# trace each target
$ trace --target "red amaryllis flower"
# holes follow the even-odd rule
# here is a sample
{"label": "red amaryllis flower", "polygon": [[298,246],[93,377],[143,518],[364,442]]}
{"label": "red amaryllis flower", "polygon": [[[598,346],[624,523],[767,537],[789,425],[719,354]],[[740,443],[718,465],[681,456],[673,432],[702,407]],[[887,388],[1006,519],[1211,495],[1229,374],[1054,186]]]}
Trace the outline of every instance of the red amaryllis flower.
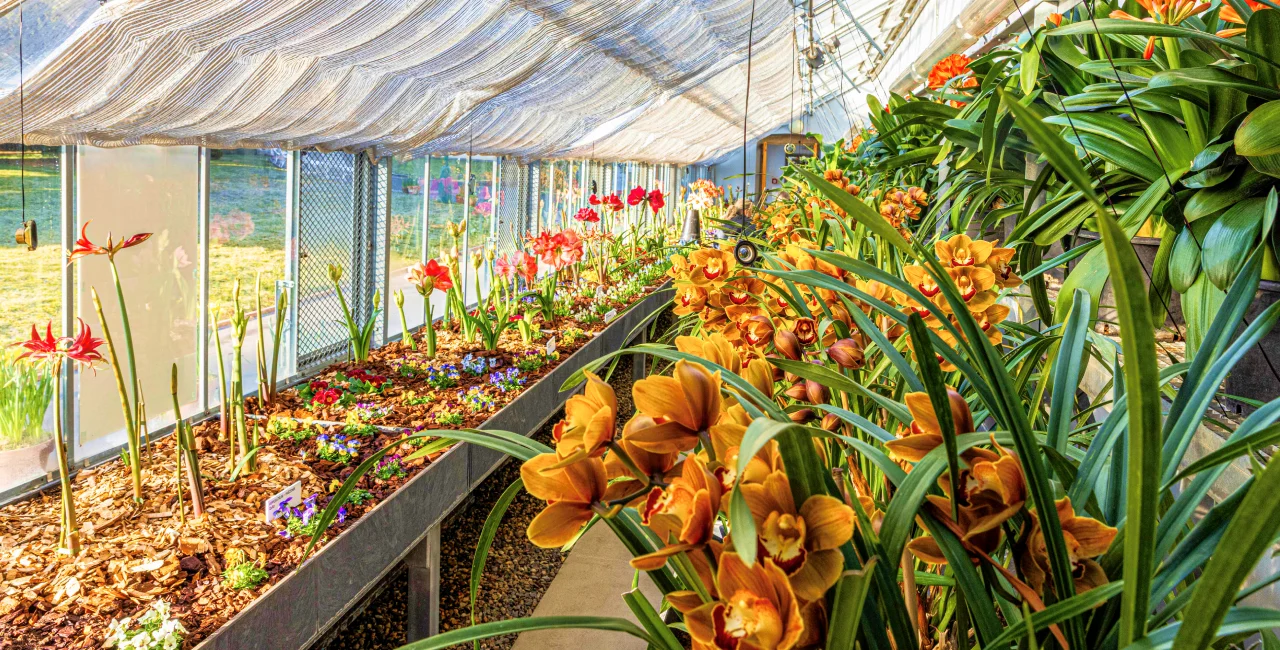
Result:
{"label": "red amaryllis flower", "polygon": [[87,234],[88,221],[82,227],[80,236],[72,250],[68,255],[67,262],[68,264],[82,257],[93,255],[106,255],[109,260],[113,260],[115,254],[124,249],[138,245],[146,241],[153,233],[138,233],[117,243],[109,232],[105,247],[95,244],[88,239]]}
{"label": "red amaryllis flower", "polygon": [[17,358],[21,359],[28,358],[34,361],[46,361],[59,364],[63,358],[68,359],[84,368],[91,368],[93,364],[104,360],[98,349],[104,340],[93,337],[91,330],[82,320],[78,319],[79,330],[75,337],[53,337],[52,332],[52,321],[47,324],[45,337],[41,338],[35,325],[32,325],[30,340],[16,342],[14,346],[22,346],[26,351]]}
{"label": "red amaryllis flower", "polygon": [[591,194],[588,199],[588,203],[591,205],[600,205],[602,202],[600,198],[595,194]]}
{"label": "red amaryllis flower", "polygon": [[421,295],[426,296],[434,290],[446,291],[452,288],[453,284],[448,266],[439,264],[434,258],[425,264],[420,262],[411,267],[407,275],[407,279],[417,290]]}
{"label": "red amaryllis flower", "polygon": [[628,205],[635,206],[646,200],[647,192],[640,186],[638,185],[630,191],[627,200]]}
{"label": "red amaryllis flower", "polygon": [[654,189],[648,193],[647,198],[650,207],[655,214],[665,205],[663,194],[660,190]]}
{"label": "red amaryllis flower", "polygon": [[593,223],[599,222],[600,220],[598,213],[593,209],[584,207],[578,211],[575,217],[576,220]]}
{"label": "red amaryllis flower", "polygon": [[527,284],[532,285],[536,280],[538,269],[538,258],[528,253],[519,253],[520,259],[518,263],[518,272],[521,278],[525,280]]}
{"label": "red amaryllis flower", "polygon": [[604,197],[604,206],[615,212],[621,211],[626,207],[617,192]]}

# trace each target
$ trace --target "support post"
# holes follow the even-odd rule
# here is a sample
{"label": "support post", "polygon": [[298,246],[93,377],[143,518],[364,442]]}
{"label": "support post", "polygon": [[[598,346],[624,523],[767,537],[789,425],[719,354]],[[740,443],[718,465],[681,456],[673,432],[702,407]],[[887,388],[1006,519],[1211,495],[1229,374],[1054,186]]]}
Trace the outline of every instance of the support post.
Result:
{"label": "support post", "polygon": [[439,633],[440,619],[440,534],[442,523],[437,523],[428,530],[426,535],[414,549],[410,551],[405,561],[408,573],[406,641],[410,643],[424,639]]}

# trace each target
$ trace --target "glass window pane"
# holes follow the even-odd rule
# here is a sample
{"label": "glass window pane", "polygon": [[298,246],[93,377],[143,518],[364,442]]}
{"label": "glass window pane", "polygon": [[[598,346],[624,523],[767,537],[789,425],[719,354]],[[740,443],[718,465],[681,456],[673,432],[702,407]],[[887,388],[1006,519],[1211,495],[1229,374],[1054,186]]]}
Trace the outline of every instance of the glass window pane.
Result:
{"label": "glass window pane", "polygon": [[0,490],[8,489],[44,475],[57,467],[52,438],[54,411],[50,406],[54,401],[52,380],[44,369],[16,359],[20,351],[7,344],[29,338],[32,325],[38,325],[41,335],[51,321],[55,336],[61,333],[60,284],[63,265],[60,244],[61,198],[60,149],[55,147],[27,147],[23,157],[18,145],[2,145],[0,149],[0,221],[7,229],[25,221],[34,221],[39,244],[34,252],[16,243],[8,231],[0,241],[0,263],[4,278],[0,285],[0,464]]}
{"label": "glass window pane", "polygon": [[[422,259],[425,174],[428,160],[424,157],[405,161],[393,160],[392,167],[390,241],[389,280],[392,291],[403,291],[405,318],[409,328],[420,326],[424,319],[422,298],[406,279],[408,269]],[[393,301],[389,303],[388,334],[393,337],[403,332],[397,307]]]}
{"label": "glass window pane", "polygon": [[431,156],[428,177],[429,225],[428,258],[439,257],[440,251],[449,248],[453,243],[448,234],[446,223],[459,223],[464,215],[463,181],[466,170],[465,156]]}
{"label": "glass window pane", "polygon": [[[209,150],[209,304],[217,309],[217,322],[212,324],[219,338],[225,371],[230,373],[234,352],[234,334],[230,322],[236,279],[241,283],[240,301],[251,318],[241,352],[245,393],[257,390],[257,346],[261,329],[256,321],[255,280],[261,273],[261,301],[264,325],[267,331],[263,348],[270,359],[276,319],[277,282],[285,278],[285,204],[287,192],[287,153],[279,149],[248,149]],[[217,358],[211,358],[208,381],[210,406],[218,404],[223,397],[218,389]],[[279,368],[290,365],[282,357]],[[210,355],[216,354],[216,347],[210,347]]]}
{"label": "glass window pane", "polygon": [[[132,328],[138,377],[147,411],[150,432],[174,422],[170,394],[170,363],[178,363],[180,401],[185,413],[196,412],[197,320],[200,306],[197,270],[198,147],[141,146],[105,149],[85,146],[78,148],[78,215],[81,224],[93,221],[88,233],[92,241],[102,242],[110,232],[118,239],[142,232],[153,232],[149,240],[116,256]],[[123,441],[123,418],[112,372],[79,373],[80,454],[81,458],[107,450]],[[106,256],[91,256],[76,262],[79,281],[78,314],[97,327],[90,291],[95,288],[101,296],[104,314],[119,346],[125,346],[119,310]]]}

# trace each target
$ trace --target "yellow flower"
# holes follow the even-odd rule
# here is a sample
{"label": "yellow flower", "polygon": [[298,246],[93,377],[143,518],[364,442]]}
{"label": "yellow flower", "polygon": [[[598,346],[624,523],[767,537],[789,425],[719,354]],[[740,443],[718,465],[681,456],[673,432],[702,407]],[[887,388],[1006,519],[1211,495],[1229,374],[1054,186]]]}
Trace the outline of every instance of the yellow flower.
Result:
{"label": "yellow flower", "polygon": [[762,560],[749,567],[736,553],[726,552],[721,555],[715,582],[720,600],[686,609],[697,602],[686,592],[676,592],[668,598],[676,608],[684,612],[689,633],[697,650],[788,650],[797,646],[805,627],[797,599],[791,590],[786,574],[770,560]]}
{"label": "yellow flower", "polygon": [[[913,418],[908,435],[884,444],[893,458],[901,461],[918,462],[930,451],[943,444],[941,428],[928,394],[924,392],[906,393],[905,402]],[[973,418],[967,403],[959,393],[949,388],[947,392],[950,403],[953,423],[956,435],[974,432]]]}
{"label": "yellow flower", "polygon": [[605,465],[599,458],[590,458],[567,466],[552,468],[561,461],[555,453],[539,454],[521,466],[521,474],[526,490],[535,497],[547,502],[547,506],[531,522],[527,531],[528,540],[540,547],[548,548],[560,547],[572,540],[594,514],[593,509],[605,495],[607,487]]}
{"label": "yellow flower", "polygon": [[695,267],[689,278],[693,281],[700,284],[708,283],[718,286],[728,282],[737,262],[731,251],[708,248],[704,248],[693,252],[689,257],[689,263]]}
{"label": "yellow flower", "polygon": [[654,487],[639,507],[642,522],[664,538],[674,534],[677,541],[649,554],[633,558],[630,563],[634,568],[642,570],[655,570],[661,567],[669,557],[678,553],[701,548],[713,539],[712,534],[721,503],[722,485],[719,479],[710,472],[698,456],[689,456],[683,462],[681,475],[673,479],[665,488]]}
{"label": "yellow flower", "polygon": [[[958,483],[961,491],[957,498],[959,517],[958,526],[962,539],[985,553],[993,553],[1003,537],[999,526],[1023,508],[1027,497],[1025,479],[1018,459],[996,444],[997,452],[976,448],[965,451],[964,460],[969,467],[961,470]],[[930,563],[945,564],[946,560],[933,538],[926,536],[911,541],[907,546],[918,558]],[[952,500],[930,494],[927,499],[935,508],[935,515],[947,521],[952,521]],[[950,478],[948,473],[939,479],[939,484],[950,497]]]}
{"label": "yellow flower", "polygon": [[617,399],[612,387],[593,373],[586,371],[587,383],[583,393],[569,398],[565,406],[565,418],[555,425],[553,432],[557,455],[562,459],[560,464],[568,464],[590,456],[600,456],[612,441],[616,430]]}
{"label": "yellow flower", "polygon": [[719,372],[711,373],[703,365],[682,360],[676,363],[672,376],[653,376],[636,382],[632,392],[638,414],[624,431],[624,437],[637,446],[656,453],[691,450],[696,444],[698,433],[705,431],[719,420],[725,406],[720,391],[721,380]]}
{"label": "yellow flower", "polygon": [[[1055,503],[1072,568],[1075,589],[1078,594],[1107,583],[1108,579],[1099,564],[1094,559],[1108,550],[1117,533],[1117,529],[1091,518],[1077,516],[1068,497]],[[1019,565],[1029,585],[1038,591],[1042,591],[1049,565],[1047,549],[1038,516],[1032,511],[1033,527],[1031,535],[1019,560]]]}
{"label": "yellow flower", "polygon": [[843,557],[838,548],[851,538],[855,519],[852,509],[834,497],[823,495],[813,495],[797,510],[786,474],[779,471],[769,475],[762,484],[742,484],[741,490],[756,523],[758,544],[762,557],[767,557],[788,575],[794,594],[803,601],[819,600],[837,580],[843,568]]}
{"label": "yellow flower", "polygon": [[705,288],[692,283],[677,283],[675,289],[676,293],[673,312],[679,316],[700,312],[706,305],[708,295]]}
{"label": "yellow flower", "polygon": [[698,357],[717,364],[736,374],[740,374],[742,367],[741,358],[732,342],[722,334],[717,332],[712,332],[701,337],[689,336],[678,336],[675,341],[678,350]]}
{"label": "yellow flower", "polygon": [[935,244],[935,253],[944,266],[950,267],[984,265],[993,248],[993,243],[981,240],[974,241],[966,235],[958,234],[944,241],[940,241]]}

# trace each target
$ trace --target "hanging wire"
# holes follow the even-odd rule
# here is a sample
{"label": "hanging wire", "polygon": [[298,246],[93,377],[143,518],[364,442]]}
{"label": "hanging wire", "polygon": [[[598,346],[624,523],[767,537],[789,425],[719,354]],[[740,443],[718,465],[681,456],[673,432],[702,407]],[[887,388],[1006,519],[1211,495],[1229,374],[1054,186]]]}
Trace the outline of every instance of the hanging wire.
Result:
{"label": "hanging wire", "polygon": [[25,165],[26,152],[25,147],[25,98],[24,53],[23,49],[24,41],[24,28],[23,3],[19,2],[18,7],[18,56],[19,78],[19,121],[20,139],[19,146],[20,214],[19,218],[21,223],[26,223]]}
{"label": "hanging wire", "polygon": [[750,18],[748,40],[746,80],[744,98],[743,129],[743,158],[742,195],[743,205],[745,210],[747,191],[747,157],[748,135],[748,123],[753,47],[756,5],[756,1],[752,0]]}

